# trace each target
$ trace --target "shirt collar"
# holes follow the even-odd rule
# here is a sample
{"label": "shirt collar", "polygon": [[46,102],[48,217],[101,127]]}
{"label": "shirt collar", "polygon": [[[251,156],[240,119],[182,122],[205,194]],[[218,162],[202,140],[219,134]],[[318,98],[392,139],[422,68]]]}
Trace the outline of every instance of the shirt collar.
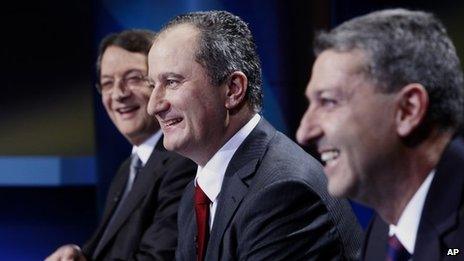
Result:
{"label": "shirt collar", "polygon": [[421,215],[427,194],[434,176],[435,174],[435,170],[432,170],[411,199],[403,211],[400,217],[396,226],[391,224],[390,223],[389,230],[389,236],[396,235],[396,236],[410,254],[413,254],[419,224]]}
{"label": "shirt collar", "polygon": [[255,114],[244,126],[221,147],[206,164],[204,167],[198,166],[197,173],[195,179],[195,185],[199,184],[201,188],[212,202],[215,201],[221,189],[225,173],[229,163],[238,148],[256,126],[261,118],[259,114]]}
{"label": "shirt collar", "polygon": [[162,135],[162,134],[161,130],[158,130],[158,131],[145,141],[141,144],[138,146],[133,146],[132,150],[132,154],[136,153],[142,162],[143,166],[146,164],[154,148],[160,139]]}

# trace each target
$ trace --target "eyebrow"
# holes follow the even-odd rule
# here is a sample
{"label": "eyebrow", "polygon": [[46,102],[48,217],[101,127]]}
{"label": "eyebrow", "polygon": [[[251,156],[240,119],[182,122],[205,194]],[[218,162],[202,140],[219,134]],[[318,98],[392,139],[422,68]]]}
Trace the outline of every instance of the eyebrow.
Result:
{"label": "eyebrow", "polygon": [[165,72],[167,73],[163,73],[159,76],[162,78],[170,78],[168,77],[183,78],[181,79],[185,78],[180,74],[171,72]]}
{"label": "eyebrow", "polygon": [[107,75],[101,75],[100,78],[113,78],[113,76]]}
{"label": "eyebrow", "polygon": [[313,92],[313,96],[318,97],[319,97],[324,93],[329,92],[333,92],[335,91],[327,88],[321,88],[319,89],[318,89]]}
{"label": "eyebrow", "polygon": [[[174,78],[181,81],[185,79],[186,78],[182,75],[177,73],[171,72],[167,72],[165,73],[161,73],[158,77],[159,80],[165,81],[165,80],[170,78]],[[151,80],[151,77],[150,78]]]}
{"label": "eyebrow", "polygon": [[310,99],[312,97],[317,98],[321,97],[324,93],[329,93],[340,97],[341,96],[345,95],[343,91],[339,88],[328,88],[324,87],[318,89],[313,92],[313,95],[310,95],[306,98]]}
{"label": "eyebrow", "polygon": [[[126,71],[121,75],[124,77],[131,73],[138,72],[136,73],[140,73],[144,75],[145,75],[142,70],[138,69],[130,69]],[[101,75],[101,78],[112,78],[115,76],[111,75]]]}

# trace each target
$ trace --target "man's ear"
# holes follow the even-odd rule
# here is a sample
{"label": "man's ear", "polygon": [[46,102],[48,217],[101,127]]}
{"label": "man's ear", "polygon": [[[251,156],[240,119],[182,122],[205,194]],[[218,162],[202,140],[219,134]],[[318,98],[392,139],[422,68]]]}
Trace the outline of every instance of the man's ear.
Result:
{"label": "man's ear", "polygon": [[243,72],[239,71],[234,71],[229,77],[226,83],[226,96],[225,107],[229,110],[234,109],[245,99],[245,95],[248,87],[248,80],[246,76]]}
{"label": "man's ear", "polygon": [[397,95],[397,105],[398,105],[396,113],[396,126],[397,134],[401,137],[406,137],[410,134],[424,121],[429,104],[429,97],[427,92],[424,86],[420,84],[416,83],[412,83],[407,85],[400,90]]}

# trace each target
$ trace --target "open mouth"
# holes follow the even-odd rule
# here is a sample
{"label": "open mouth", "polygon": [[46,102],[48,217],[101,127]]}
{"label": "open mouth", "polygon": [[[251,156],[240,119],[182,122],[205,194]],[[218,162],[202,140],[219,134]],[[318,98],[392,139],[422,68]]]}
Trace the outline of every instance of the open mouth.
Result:
{"label": "open mouth", "polygon": [[116,109],[117,112],[122,115],[126,115],[131,113],[134,112],[139,109],[139,106],[131,106],[129,107],[125,107]]}
{"label": "open mouth", "polygon": [[321,159],[324,163],[324,165],[327,165],[333,162],[337,159],[338,159],[339,155],[340,155],[340,151],[336,149],[330,149],[332,150],[327,150],[320,152],[321,156]]}
{"label": "open mouth", "polygon": [[176,125],[182,121],[184,119],[180,118],[174,118],[172,119],[163,121],[163,125],[166,127],[172,127]]}

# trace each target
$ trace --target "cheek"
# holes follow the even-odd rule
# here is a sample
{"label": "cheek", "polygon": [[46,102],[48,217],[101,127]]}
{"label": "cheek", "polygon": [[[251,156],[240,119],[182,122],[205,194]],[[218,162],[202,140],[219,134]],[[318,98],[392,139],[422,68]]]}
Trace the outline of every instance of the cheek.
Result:
{"label": "cheek", "polygon": [[350,141],[346,146],[346,160],[352,175],[358,180],[363,180],[371,173],[376,173],[380,169],[386,166],[377,166],[379,161],[382,157],[378,152],[384,149],[377,143],[378,139],[374,139],[374,141],[371,137],[364,135],[360,135],[356,136],[352,135],[352,139]]}
{"label": "cheek", "polygon": [[353,122],[348,115],[338,114],[334,114],[330,115],[323,115],[321,118],[321,125],[324,131],[325,135],[329,138],[329,142],[333,142],[335,146],[344,145],[352,139],[351,137],[355,131],[353,128]]}
{"label": "cheek", "polygon": [[190,115],[190,117],[196,119],[204,117],[205,112],[209,106],[211,106],[210,102],[206,96],[198,92],[178,92],[172,96],[171,102],[174,108],[181,111],[186,114]]}
{"label": "cheek", "polygon": [[111,99],[108,97],[103,97],[102,95],[102,103],[108,114],[111,114]]}
{"label": "cheek", "polygon": [[342,139],[343,143],[347,144],[351,146],[357,146],[361,142],[363,142],[365,136],[371,134],[376,125],[368,122],[367,117],[369,117],[368,114],[351,109],[346,109],[339,112],[338,117],[332,117],[331,120],[333,123],[333,131],[337,133],[336,136]]}

